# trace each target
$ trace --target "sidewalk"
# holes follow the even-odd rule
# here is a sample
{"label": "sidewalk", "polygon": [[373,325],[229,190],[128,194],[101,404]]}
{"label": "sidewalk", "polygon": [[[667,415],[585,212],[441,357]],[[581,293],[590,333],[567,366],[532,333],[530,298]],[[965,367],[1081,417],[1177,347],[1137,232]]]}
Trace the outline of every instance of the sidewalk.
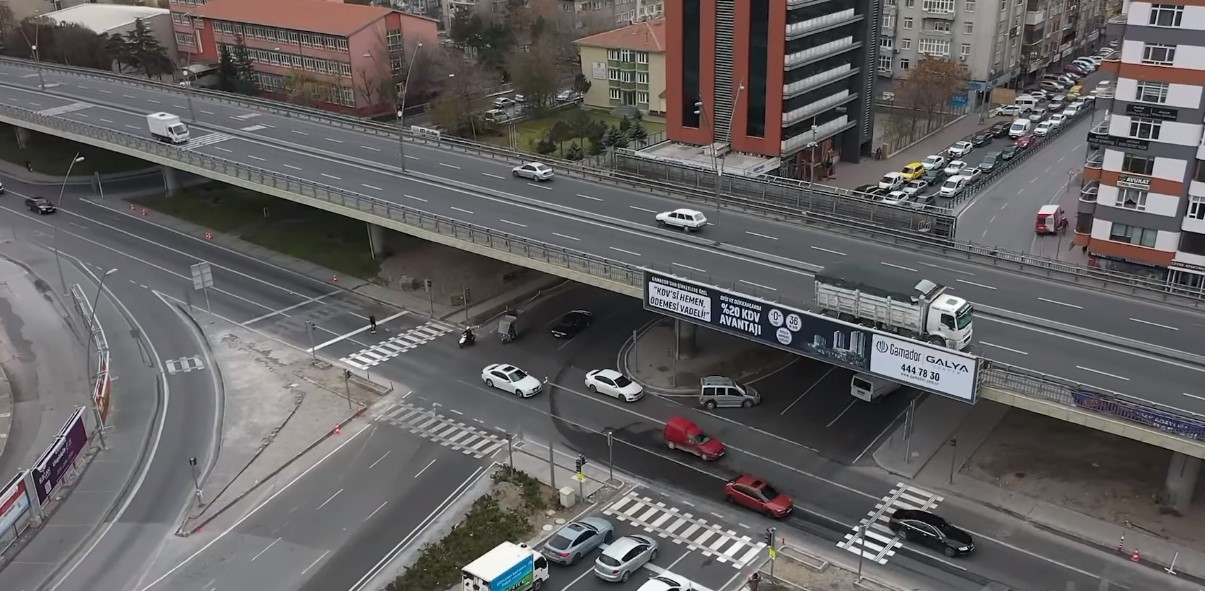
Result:
{"label": "sidewalk", "polygon": [[[979,123],[978,113],[970,113],[931,134],[920,139],[891,156],[881,160],[865,158],[857,164],[847,163],[838,163],[835,179],[828,181],[844,188],[853,188],[867,184],[876,184],[885,173],[900,170],[907,164],[923,160],[926,156],[942,152],[955,142],[991,125],[995,122],[1007,119],[986,117],[983,123]],[[887,116],[876,113],[876,116]]]}
{"label": "sidewalk", "polygon": [[[962,469],[1010,409],[1006,406],[988,401],[980,401],[973,406],[937,396],[930,396],[917,408],[910,449],[904,444],[902,424],[873,454],[876,463],[885,470],[931,490],[938,491],[1000,511],[1061,536],[1105,552],[1118,553],[1118,542],[1124,534],[1126,558],[1134,551],[1140,551],[1141,563],[1153,569],[1165,570],[1175,559],[1175,569],[1182,577],[1197,581],[1205,580],[1205,553],[1188,549],[1134,527],[1126,527],[1105,521],[1031,497],[1006,490],[962,474]],[[948,444],[951,439],[957,440],[956,447]]]}
{"label": "sidewalk", "polygon": [[621,349],[617,363],[619,370],[651,392],[673,396],[698,396],[699,377],[719,374],[743,383],[753,381],[760,375],[774,372],[795,360],[796,355],[767,348],[754,342],[698,327],[695,339],[695,351],[690,355],[680,355],[675,359],[676,337],[673,319],[654,321],[639,331],[635,343],[630,338]]}

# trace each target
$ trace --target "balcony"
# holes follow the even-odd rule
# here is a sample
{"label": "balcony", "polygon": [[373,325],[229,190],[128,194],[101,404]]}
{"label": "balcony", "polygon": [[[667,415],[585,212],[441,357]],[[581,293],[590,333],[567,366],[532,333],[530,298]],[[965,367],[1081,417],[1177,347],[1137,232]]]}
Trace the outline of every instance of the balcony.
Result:
{"label": "balcony", "polygon": [[1205,220],[1195,218],[1187,216],[1183,218],[1181,229],[1186,232],[1190,232],[1205,235]]}
{"label": "balcony", "polygon": [[1077,211],[1085,212],[1089,212],[1086,204],[1091,204],[1091,211],[1094,211],[1100,187],[1100,181],[1090,181],[1083,184],[1081,188],[1078,200],[1080,204],[1077,208]]}
{"label": "balcony", "polygon": [[1120,57],[1120,51],[1112,57],[1103,61],[1098,70],[1100,72],[1112,76],[1116,76],[1119,72],[1121,62]]}
{"label": "balcony", "polygon": [[782,123],[782,127],[787,127],[801,121],[806,118],[814,116],[841,104],[851,101],[857,97],[847,90],[843,90],[839,92],[799,108],[783,114]]}
{"label": "balcony", "polygon": [[850,64],[844,64],[835,68],[813,75],[801,80],[788,84],[784,84],[783,90],[784,94],[784,98],[791,98],[828,83],[848,77],[859,71]]}
{"label": "balcony", "polygon": [[1099,182],[1103,173],[1102,165],[1104,150],[1097,150],[1087,156],[1082,173],[1083,182],[1090,182],[1094,181]]}
{"label": "balcony", "polygon": [[788,55],[784,61],[784,65],[785,69],[792,69],[813,61],[839,53],[853,49],[857,46],[852,36],[849,36]]}
{"label": "balcony", "polygon": [[923,36],[940,39],[949,39],[953,36],[951,30],[927,29],[922,29],[919,33]]}
{"label": "balcony", "polygon": [[1105,117],[1104,119],[1093,124],[1089,131],[1087,140],[1090,147],[1094,149],[1099,148],[1108,141],[1108,134],[1110,123],[1110,117]]}
{"label": "balcony", "polygon": [[854,22],[860,19],[853,8],[848,9],[799,22],[787,26],[786,36],[789,41],[816,31]]}
{"label": "balcony", "polygon": [[1044,10],[1040,10],[1036,11],[1030,11],[1026,13],[1024,24],[1028,26],[1034,26],[1042,24],[1045,20],[1046,15]]}
{"label": "balcony", "polygon": [[788,139],[781,142],[781,154],[790,154],[799,149],[814,141],[818,142],[831,136],[852,125],[847,116],[843,115],[835,119],[817,127],[814,133],[810,130]]}
{"label": "balcony", "polygon": [[923,13],[923,18],[929,19],[930,18],[951,21],[955,20],[956,14],[953,10],[935,9],[924,8],[922,11]]}

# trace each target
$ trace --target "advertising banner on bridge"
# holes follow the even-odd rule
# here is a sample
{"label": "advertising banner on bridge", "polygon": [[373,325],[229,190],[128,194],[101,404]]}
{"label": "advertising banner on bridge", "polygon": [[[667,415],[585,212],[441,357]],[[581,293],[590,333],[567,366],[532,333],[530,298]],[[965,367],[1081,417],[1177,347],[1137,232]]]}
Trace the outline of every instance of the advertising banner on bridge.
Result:
{"label": "advertising banner on bridge", "polygon": [[1079,407],[1119,417],[1184,437],[1200,441],[1205,440],[1205,422],[1191,417],[1175,415],[1170,409],[1164,411],[1154,408],[1140,406],[1112,395],[1083,390],[1074,393],[1075,404]]}
{"label": "advertising banner on bridge", "polygon": [[22,470],[0,493],[0,554],[20,535],[29,522],[29,518],[32,507],[32,502],[24,480],[26,474]]}
{"label": "advertising banner on bridge", "polygon": [[959,352],[896,336],[806,311],[743,295],[716,287],[646,270],[644,290],[645,309],[707,326],[713,329],[860,372],[871,374],[933,393],[972,403],[976,400],[978,358]]}
{"label": "advertising banner on bridge", "polygon": [[78,407],[73,413],[51,445],[36,462],[32,471],[39,502],[45,504],[70,470],[75,461],[87,446],[87,435],[83,409]]}
{"label": "advertising banner on bridge", "polygon": [[97,375],[97,379],[93,395],[95,407],[100,415],[102,423],[107,421],[109,410],[112,385],[112,381],[109,375],[107,364],[102,362]]}

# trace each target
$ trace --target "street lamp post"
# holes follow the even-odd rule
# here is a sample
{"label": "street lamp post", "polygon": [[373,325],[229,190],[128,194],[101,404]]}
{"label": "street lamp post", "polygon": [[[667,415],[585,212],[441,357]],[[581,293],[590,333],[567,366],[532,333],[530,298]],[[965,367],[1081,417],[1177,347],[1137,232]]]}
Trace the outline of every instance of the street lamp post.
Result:
{"label": "street lamp post", "polygon": [[[736,96],[733,101],[729,119],[729,124],[725,139],[725,145],[730,146],[732,134],[732,122],[735,117],[735,112],[741,95],[745,89],[743,81],[738,84]],[[717,177],[722,177],[724,165],[724,160],[722,157],[719,161],[719,168],[717,173]]]}
{"label": "street lamp post", "polygon": [[404,113],[409,87],[409,80],[420,49],[423,47],[422,43],[418,43],[410,60],[400,93],[400,104],[397,112],[398,126],[398,142],[401,170],[406,173],[406,160],[404,152],[404,143],[403,139],[404,131]]}
{"label": "street lamp post", "polygon": [[91,356],[91,348],[94,340],[95,328],[95,320],[97,313],[97,307],[104,284],[108,277],[116,273],[119,269],[111,268],[100,277],[96,291],[92,301],[91,312],[87,324],[88,333],[85,345],[86,375],[90,386],[87,395],[96,420],[98,437],[102,449],[108,449],[104,436],[104,422],[92,393],[99,383],[93,384],[92,379]]}
{"label": "street lamp post", "polygon": [[[40,65],[40,60],[36,43],[31,45],[31,53],[36,65],[36,68],[39,79],[40,90],[45,92],[46,87],[42,69]],[[37,38],[37,32],[34,37]]]}
{"label": "street lamp post", "polygon": [[816,149],[819,145],[816,141],[818,134],[818,126],[814,124],[811,127],[812,140],[806,145],[810,150],[809,175],[809,183],[813,185],[815,181],[816,155]]}
{"label": "street lamp post", "polygon": [[[59,250],[57,243],[58,227],[59,224],[54,224],[52,242],[55,255],[56,263],[62,286],[64,297],[68,293],[62,268]],[[71,172],[75,164],[83,161],[86,159],[77,152],[70,163],[61,185],[60,192],[56,208],[61,208],[62,201],[64,196],[66,184],[70,177]]]}
{"label": "street lamp post", "polygon": [[700,100],[695,102],[695,114],[699,115],[708,128],[711,141],[708,148],[711,154],[712,167],[716,176],[714,190],[714,194],[715,204],[718,212],[721,206],[720,201],[720,174],[715,152],[714,139],[714,135],[715,131],[711,119],[707,117],[707,113],[703,102]]}

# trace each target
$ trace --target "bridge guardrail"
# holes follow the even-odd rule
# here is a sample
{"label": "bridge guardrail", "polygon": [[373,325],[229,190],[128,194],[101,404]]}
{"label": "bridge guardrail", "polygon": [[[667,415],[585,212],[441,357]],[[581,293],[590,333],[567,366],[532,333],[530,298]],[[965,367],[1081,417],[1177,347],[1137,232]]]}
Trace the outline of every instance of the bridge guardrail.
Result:
{"label": "bridge guardrail", "polygon": [[[643,269],[630,264],[518,236],[315,182],[200,153],[133,135],[63,118],[43,115],[23,108],[0,104],[0,116],[91,139],[98,144],[118,145],[256,184],[347,207],[494,250],[524,257],[631,287],[643,288]],[[1021,395],[1081,409],[1110,415],[1196,440],[1205,440],[1205,417],[1124,395],[985,359],[987,365],[981,383],[1007,389]]]}

